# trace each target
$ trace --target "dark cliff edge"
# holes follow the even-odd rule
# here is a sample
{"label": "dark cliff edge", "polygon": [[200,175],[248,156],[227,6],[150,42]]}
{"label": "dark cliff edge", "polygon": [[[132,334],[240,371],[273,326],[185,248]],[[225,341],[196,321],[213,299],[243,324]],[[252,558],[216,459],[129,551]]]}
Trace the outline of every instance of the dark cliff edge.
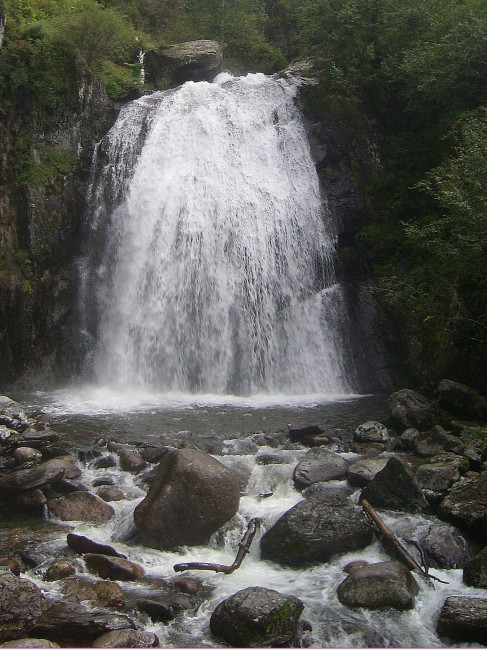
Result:
{"label": "dark cliff edge", "polygon": [[71,313],[75,291],[75,272],[73,262],[79,250],[81,225],[84,212],[86,191],[94,146],[114,121],[116,114],[114,104],[108,99],[104,87],[95,79],[68,80],[70,101],[66,103],[66,108],[55,115],[44,116],[37,114],[34,106],[21,113],[4,98],[2,109],[5,118],[0,127],[0,190],[0,237],[2,256],[0,260],[0,386],[20,381],[25,387],[34,382],[39,387],[53,380],[53,371],[58,362],[60,334]]}

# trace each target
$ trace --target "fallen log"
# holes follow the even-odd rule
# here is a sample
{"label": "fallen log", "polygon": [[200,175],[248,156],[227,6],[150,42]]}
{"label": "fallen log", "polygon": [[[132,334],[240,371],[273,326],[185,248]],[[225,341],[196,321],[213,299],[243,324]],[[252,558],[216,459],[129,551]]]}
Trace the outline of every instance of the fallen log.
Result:
{"label": "fallen log", "polygon": [[231,565],[224,565],[216,563],[193,562],[185,563],[181,563],[174,565],[173,569],[177,572],[188,570],[209,570],[229,574],[233,572],[240,567],[245,557],[250,551],[250,546],[256,533],[260,526],[260,519],[254,518],[249,521],[247,530],[241,540],[235,560]]}
{"label": "fallen log", "polygon": [[419,572],[425,578],[434,580],[444,584],[448,584],[430,573],[421,566],[392,532],[386,525],[377,513],[366,499],[361,499],[360,504],[369,518],[373,523],[376,531],[381,537],[385,549],[395,558],[407,566],[410,570]]}

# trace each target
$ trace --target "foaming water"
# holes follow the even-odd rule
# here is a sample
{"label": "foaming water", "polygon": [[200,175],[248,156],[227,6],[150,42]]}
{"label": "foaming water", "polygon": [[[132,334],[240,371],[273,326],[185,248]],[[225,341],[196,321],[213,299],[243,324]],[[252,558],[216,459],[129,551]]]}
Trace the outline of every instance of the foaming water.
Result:
{"label": "foaming water", "polygon": [[[100,386],[166,393],[169,403],[181,403],[180,393],[196,393],[195,402],[215,403],[215,395],[225,395],[220,403],[237,403],[237,395],[253,394],[252,400],[280,403],[281,398],[314,401],[316,396],[352,393],[353,377],[342,342],[346,298],[334,272],[336,232],[320,190],[303,123],[294,101],[296,86],[291,82],[256,74],[236,79],[225,73],[214,82],[187,83],[175,91],[155,93],[125,106],[111,131],[99,147],[91,187],[87,253],[82,263],[82,337],[87,351],[86,366]],[[117,399],[107,399],[116,410]]]}

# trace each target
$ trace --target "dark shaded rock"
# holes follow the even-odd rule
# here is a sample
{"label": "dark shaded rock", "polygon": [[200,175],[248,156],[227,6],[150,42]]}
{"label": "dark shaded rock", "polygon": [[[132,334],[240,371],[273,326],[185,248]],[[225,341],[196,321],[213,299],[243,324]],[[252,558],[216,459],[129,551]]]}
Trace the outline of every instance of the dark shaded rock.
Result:
{"label": "dark shaded rock", "polygon": [[55,581],[63,579],[73,575],[76,573],[75,567],[71,563],[64,561],[59,560],[52,563],[48,568],[45,574],[44,580],[49,581]]}
{"label": "dark shaded rock", "polygon": [[440,523],[434,523],[428,529],[418,540],[425,554],[427,562],[430,567],[443,569],[462,568],[467,560],[471,557],[470,545],[461,534],[459,530],[452,526]]}
{"label": "dark shaded rock", "polygon": [[125,604],[125,598],[121,587],[115,582],[107,580],[99,581],[94,581],[85,577],[78,577],[65,579],[61,586],[61,592],[67,597],[77,602],[86,601],[91,601],[94,605],[115,608],[122,608]]}
{"label": "dark shaded rock", "polygon": [[151,467],[146,470],[137,476],[135,480],[136,485],[147,491],[149,490],[158,472],[158,467]]}
{"label": "dark shaded rock", "polygon": [[13,455],[17,463],[17,464],[21,465],[22,463],[29,462],[40,463],[42,460],[42,454],[39,450],[29,447],[25,447],[21,446],[14,450]]}
{"label": "dark shaded rock", "polygon": [[389,396],[388,403],[392,420],[399,430],[411,427],[423,431],[432,427],[435,422],[435,408],[432,402],[415,391],[405,388]]}
{"label": "dark shaded rock", "polygon": [[438,395],[440,405],[458,417],[477,420],[487,420],[487,398],[478,391],[460,383],[446,379],[443,379],[438,386]]}
{"label": "dark shaded rock", "polygon": [[51,516],[64,521],[82,521],[100,524],[109,521],[114,515],[114,509],[104,501],[91,493],[79,491],[54,499],[48,500],[48,508]]}
{"label": "dark shaded rock", "polygon": [[99,610],[87,612],[71,605],[56,601],[49,608],[33,628],[31,634],[52,640],[63,646],[90,647],[93,642],[103,634],[111,631],[136,627],[134,621],[126,615]]}
{"label": "dark shaded rock", "polygon": [[142,648],[159,647],[159,639],[154,633],[145,631],[128,629],[123,629],[110,632],[104,634],[94,641],[92,647],[97,648]]}
{"label": "dark shaded rock", "polygon": [[47,503],[47,499],[44,493],[39,489],[25,491],[20,493],[14,497],[16,506],[23,510],[32,514],[42,516],[44,512],[44,507]]}
{"label": "dark shaded rock", "polygon": [[353,490],[347,485],[336,485],[332,483],[323,482],[319,482],[311,485],[302,492],[302,496],[307,499],[319,499],[323,498],[326,499],[328,495],[332,492],[345,499],[353,494]]}
{"label": "dark shaded rock", "polygon": [[92,483],[93,487],[105,486],[109,486],[114,484],[114,480],[113,477],[109,476],[104,476],[97,478]]}
{"label": "dark shaded rock", "polygon": [[141,449],[140,454],[145,461],[149,463],[157,463],[161,461],[163,457],[175,449],[174,447],[164,446],[159,446],[155,447],[145,447]]}
{"label": "dark shaded rock", "polygon": [[367,565],[352,572],[338,587],[337,594],[340,602],[349,607],[364,607],[370,609],[386,608],[390,607],[401,610],[412,609],[415,604],[415,596],[419,590],[416,580],[404,564],[397,561],[389,561]]}
{"label": "dark shaded rock", "polygon": [[54,459],[28,469],[20,469],[0,477],[0,495],[5,496],[50,484],[66,475],[71,473],[72,467],[71,460]]}
{"label": "dark shaded rock", "polygon": [[73,492],[85,491],[86,493],[90,489],[82,482],[70,479],[63,478],[55,481],[51,484],[52,490],[56,492],[58,495],[62,495],[69,494]]}
{"label": "dark shaded rock", "polygon": [[391,457],[383,469],[379,471],[364,489],[361,498],[365,498],[373,506],[394,510],[409,512],[416,512],[426,509],[427,503],[415,478],[409,466],[401,459],[397,457]]}
{"label": "dark shaded rock", "polygon": [[457,437],[450,434],[437,424],[430,430],[419,434],[414,441],[414,449],[416,454],[423,457],[435,456],[444,452],[449,451],[458,454],[462,454],[464,450],[464,443]]}
{"label": "dark shaded rock", "polygon": [[441,610],[437,625],[437,633],[441,636],[445,636],[457,641],[466,642],[475,642],[481,644],[487,644],[487,599],[458,596],[450,596],[445,601]]}
{"label": "dark shaded rock", "polygon": [[93,465],[95,469],[103,469],[116,467],[117,463],[116,458],[112,455],[105,455],[104,457],[98,458],[94,461],[94,465]]}
{"label": "dark shaded rock", "polygon": [[348,468],[349,470],[347,479],[350,484],[355,487],[363,487],[369,483],[376,475],[380,471],[385,467],[389,459],[383,456],[376,456],[374,457],[364,458],[350,463]]}
{"label": "dark shaded rock", "polygon": [[188,81],[211,81],[221,71],[222,57],[222,52],[218,42],[207,40],[198,40],[175,45],[159,50],[151,50],[147,52],[145,59],[146,81],[157,84],[158,80],[169,77],[174,85],[178,85]]}
{"label": "dark shaded rock", "polygon": [[124,449],[119,453],[120,463],[122,470],[130,472],[137,473],[141,471],[147,467],[147,461],[144,460],[140,454],[132,450],[128,449]]}
{"label": "dark shaded rock", "polygon": [[20,557],[27,567],[34,568],[38,566],[43,563],[46,559],[45,555],[34,552],[26,551],[21,553]]}
{"label": "dark shaded rock", "polygon": [[60,645],[46,639],[28,638],[24,638],[11,641],[1,644],[0,647],[11,648],[59,648]]}
{"label": "dark shaded rock", "polygon": [[30,425],[30,424],[24,410],[18,403],[6,396],[0,396],[0,425],[4,425],[9,428],[21,433],[27,429]]}
{"label": "dark shaded rock", "polygon": [[126,556],[118,552],[111,546],[99,543],[84,536],[73,533],[69,533],[67,536],[67,543],[70,548],[77,553],[81,554],[88,553],[93,553],[116,557],[125,558]]}
{"label": "dark shaded rock", "polygon": [[135,508],[134,519],[141,543],[154,548],[169,548],[181,545],[204,544],[214,532],[234,516],[238,509],[240,496],[239,476],[210,456],[196,449],[179,449],[165,456],[161,462],[154,480],[145,499]]}
{"label": "dark shaded rock", "polygon": [[97,490],[97,495],[102,499],[107,502],[119,501],[124,499],[125,495],[123,491],[119,488],[115,486],[105,486]]}
{"label": "dark shaded rock", "polygon": [[296,487],[301,489],[309,486],[317,482],[342,479],[346,477],[348,472],[348,463],[337,454],[321,447],[317,447],[309,450],[296,466],[293,475],[293,480]]}
{"label": "dark shaded rock", "polygon": [[368,421],[356,427],[354,434],[354,439],[359,442],[388,442],[390,438],[387,428],[382,423],[374,421]]}
{"label": "dark shaded rock", "polygon": [[24,637],[32,628],[42,614],[46,606],[44,596],[38,587],[29,580],[14,576],[10,571],[0,570],[0,641],[8,641]]}
{"label": "dark shaded rock", "polygon": [[292,442],[302,442],[306,438],[315,437],[323,435],[324,431],[322,428],[317,425],[312,425],[304,426],[288,424],[288,429],[289,437]]}
{"label": "dark shaded rock", "polygon": [[220,603],[211,615],[210,626],[212,633],[221,638],[234,647],[290,647],[296,643],[298,627],[298,620],[304,608],[303,603],[295,597],[281,594],[276,591],[259,587],[249,587],[231,596]]}
{"label": "dark shaded rock", "polygon": [[465,584],[476,587],[487,589],[487,545],[482,551],[467,561],[463,568],[463,580]]}
{"label": "dark shaded rock", "polygon": [[418,429],[414,428],[409,428],[402,432],[396,441],[396,445],[395,449],[398,451],[410,451],[414,449],[414,443],[419,434]]}
{"label": "dark shaded rock", "polygon": [[14,554],[8,554],[8,555],[0,557],[0,566],[7,569],[16,576],[18,576],[26,570],[26,567],[20,557]]}
{"label": "dark shaded rock", "polygon": [[364,519],[362,512],[348,499],[331,492],[326,498],[308,499],[299,503],[281,516],[274,526],[264,534],[261,540],[261,554],[263,559],[267,559],[291,566],[302,566],[307,564],[328,561],[334,554],[352,551],[364,548],[372,542],[372,534]]}
{"label": "dark shaded rock", "polygon": [[185,610],[187,608],[179,603],[178,603],[165,598],[158,598],[158,600],[151,600],[147,599],[136,602],[136,607],[139,611],[144,612],[154,621],[167,622],[175,618],[180,612]]}
{"label": "dark shaded rock", "polygon": [[452,487],[450,491],[440,504],[437,512],[438,516],[454,523],[467,532],[474,538],[480,540],[483,544],[487,544],[487,471],[480,474],[463,478]]}
{"label": "dark shaded rock", "polygon": [[88,568],[102,577],[114,580],[121,580],[132,581],[139,580],[144,576],[145,572],[143,568],[139,565],[126,559],[94,553],[90,553],[83,556]]}
{"label": "dark shaded rock", "polygon": [[206,585],[202,579],[187,575],[185,575],[172,577],[169,583],[179,591],[191,595],[206,595],[211,592],[213,588]]}
{"label": "dark shaded rock", "polygon": [[258,454],[255,459],[256,464],[261,465],[283,464],[283,463],[287,462],[286,458],[284,455],[276,453],[272,454],[273,453],[266,453],[264,454]]}

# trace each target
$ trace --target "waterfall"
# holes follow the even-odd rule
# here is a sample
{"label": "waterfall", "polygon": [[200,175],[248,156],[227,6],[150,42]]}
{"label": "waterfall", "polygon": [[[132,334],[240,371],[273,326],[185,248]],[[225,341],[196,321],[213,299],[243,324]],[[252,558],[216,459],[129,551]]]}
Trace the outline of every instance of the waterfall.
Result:
{"label": "waterfall", "polygon": [[83,264],[83,328],[90,353],[86,361],[98,384],[123,388],[225,394],[283,393],[294,394],[351,392],[341,337],[343,295],[333,273],[336,234],[321,193],[301,116],[295,104],[296,84],[254,73],[237,79],[223,72],[213,83],[189,82],[175,90],[153,93],[124,106],[114,127],[98,147],[91,186],[87,252]]}

